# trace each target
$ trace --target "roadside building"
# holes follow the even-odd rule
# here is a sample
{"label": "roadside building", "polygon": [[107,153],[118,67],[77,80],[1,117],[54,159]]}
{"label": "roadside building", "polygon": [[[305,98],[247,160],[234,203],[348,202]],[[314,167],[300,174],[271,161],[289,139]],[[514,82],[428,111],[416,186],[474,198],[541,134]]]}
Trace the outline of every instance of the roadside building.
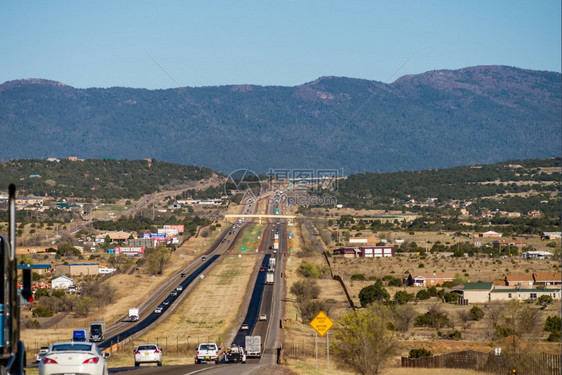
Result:
{"label": "roadside building", "polygon": [[349,241],[347,241],[351,244],[366,244],[368,243],[368,239],[366,238],[349,238]]}
{"label": "roadside building", "polygon": [[539,283],[545,286],[549,286],[562,285],[562,273],[558,272],[537,272],[533,273],[533,278],[535,283]]}
{"label": "roadside building", "polygon": [[32,272],[37,272],[40,276],[44,273],[50,273],[51,271],[51,265],[49,264],[19,264],[18,266],[17,264],[17,269],[24,269],[28,268],[32,270]]}
{"label": "roadside building", "polygon": [[73,263],[71,264],[60,264],[55,266],[55,272],[57,275],[61,275],[76,276],[81,275],[88,276],[97,275],[99,272],[99,265],[95,263]]}
{"label": "roadside building", "polygon": [[51,280],[51,288],[54,289],[59,289],[66,290],[71,286],[73,286],[73,279],[69,277],[63,275],[55,278]]}
{"label": "roadside building", "polygon": [[524,273],[520,274],[513,274],[505,276],[505,286],[513,286],[528,287],[532,287],[534,281],[533,276],[532,274]]}
{"label": "roadside building", "polygon": [[463,298],[469,302],[467,303],[486,303],[490,301],[490,293],[493,289],[493,282],[475,282],[465,284],[463,290]]}
{"label": "roadside building", "polygon": [[486,232],[482,232],[474,234],[478,237],[485,238],[497,238],[502,237],[502,234],[498,233],[494,231],[488,231]]}
{"label": "roadside building", "polygon": [[447,281],[452,281],[456,275],[453,273],[410,273],[407,280],[407,284],[410,286],[414,286],[425,287],[441,285]]}
{"label": "roadside building", "polygon": [[544,232],[541,237],[541,239],[548,240],[557,239],[561,239],[562,237],[562,232]]}
{"label": "roadside building", "polygon": [[364,246],[360,248],[360,257],[368,258],[379,257],[390,257],[394,256],[394,246]]}
{"label": "roadside building", "polygon": [[545,251],[527,251],[522,254],[522,258],[529,259],[550,259],[554,256],[551,252]]}
{"label": "roadside building", "polygon": [[490,293],[490,301],[503,301],[515,299],[521,301],[526,301],[528,300],[533,301],[544,295],[550,296],[554,299],[560,299],[560,289],[536,289],[514,288],[498,287],[493,289]]}
{"label": "roadside building", "polygon": [[105,242],[106,237],[110,236],[109,237],[110,243],[113,244],[121,244],[126,243],[131,235],[131,233],[123,231],[112,231],[96,236],[96,244],[103,243]]}
{"label": "roadside building", "polygon": [[51,246],[31,246],[25,247],[20,246],[16,247],[16,254],[19,255],[27,255],[32,254],[45,253],[47,249],[52,248]]}
{"label": "roadside building", "polygon": [[358,257],[358,253],[361,251],[357,248],[346,247],[344,248],[340,248],[333,250],[333,255],[336,256],[340,256],[346,258],[353,258]]}
{"label": "roadside building", "polygon": [[507,240],[496,240],[491,243],[495,246],[504,247],[511,246],[516,247],[520,249],[527,246],[527,243],[523,241]]}

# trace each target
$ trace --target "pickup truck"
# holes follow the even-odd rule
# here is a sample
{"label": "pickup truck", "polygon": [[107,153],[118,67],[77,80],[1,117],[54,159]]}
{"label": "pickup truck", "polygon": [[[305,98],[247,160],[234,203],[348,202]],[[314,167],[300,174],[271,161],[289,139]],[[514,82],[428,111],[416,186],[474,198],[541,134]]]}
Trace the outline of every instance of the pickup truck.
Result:
{"label": "pickup truck", "polygon": [[216,343],[200,343],[196,352],[195,361],[196,364],[204,363],[208,362],[213,361],[218,364],[220,359],[219,357],[220,353],[220,349]]}
{"label": "pickup truck", "polygon": [[225,362],[228,363],[246,363],[246,356],[245,352],[243,348],[234,344],[233,344],[230,349],[227,350],[225,356]]}

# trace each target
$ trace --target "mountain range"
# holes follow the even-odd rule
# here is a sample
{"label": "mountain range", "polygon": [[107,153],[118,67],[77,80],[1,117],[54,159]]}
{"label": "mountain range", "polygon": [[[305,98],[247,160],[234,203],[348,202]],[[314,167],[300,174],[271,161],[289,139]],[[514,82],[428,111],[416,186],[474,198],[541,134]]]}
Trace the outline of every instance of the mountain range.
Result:
{"label": "mountain range", "polygon": [[492,163],[505,160],[559,156],[561,152],[561,73],[537,71],[504,66],[477,66],[456,70],[440,70],[404,76],[389,84],[374,81],[341,77],[324,77],[295,87],[242,85],[202,87],[183,87],[161,90],[153,90],[116,87],[77,89],[59,82],[37,79],[8,81],[0,85],[0,131],[4,134],[0,160],[76,156],[81,158],[154,159],[183,164],[209,167],[227,174],[239,168],[248,168],[262,174],[272,169],[313,169],[343,170],[344,174],[367,171],[381,172],[442,168],[463,165]]}

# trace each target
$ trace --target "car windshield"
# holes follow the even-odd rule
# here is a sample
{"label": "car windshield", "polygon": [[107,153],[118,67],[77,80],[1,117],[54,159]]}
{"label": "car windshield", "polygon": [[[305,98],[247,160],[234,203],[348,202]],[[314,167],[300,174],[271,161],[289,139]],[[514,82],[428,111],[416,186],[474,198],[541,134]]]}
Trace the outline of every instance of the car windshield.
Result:
{"label": "car windshield", "polygon": [[64,344],[56,344],[52,346],[51,351],[55,352],[60,351],[94,351],[91,344],[66,343]]}
{"label": "car windshield", "polygon": [[201,350],[215,350],[215,346],[213,345],[201,345]]}
{"label": "car windshield", "polygon": [[137,350],[156,350],[156,346],[154,345],[140,345]]}

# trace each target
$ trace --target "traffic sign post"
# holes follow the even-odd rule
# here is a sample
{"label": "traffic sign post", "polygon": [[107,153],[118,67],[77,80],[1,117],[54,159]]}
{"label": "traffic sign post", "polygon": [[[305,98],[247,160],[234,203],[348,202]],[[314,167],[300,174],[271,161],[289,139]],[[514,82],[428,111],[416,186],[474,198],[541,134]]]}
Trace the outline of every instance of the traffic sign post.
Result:
{"label": "traffic sign post", "polygon": [[[309,324],[315,329],[315,345],[316,365],[316,369],[318,372],[318,334],[323,337],[327,333],[334,324],[332,320],[321,310],[312,320]],[[327,365],[328,371],[330,367],[329,360],[329,333],[327,336]]]}
{"label": "traffic sign post", "polygon": [[332,320],[322,311],[320,311],[312,320],[309,324],[317,331],[320,336],[324,336],[334,324]]}

